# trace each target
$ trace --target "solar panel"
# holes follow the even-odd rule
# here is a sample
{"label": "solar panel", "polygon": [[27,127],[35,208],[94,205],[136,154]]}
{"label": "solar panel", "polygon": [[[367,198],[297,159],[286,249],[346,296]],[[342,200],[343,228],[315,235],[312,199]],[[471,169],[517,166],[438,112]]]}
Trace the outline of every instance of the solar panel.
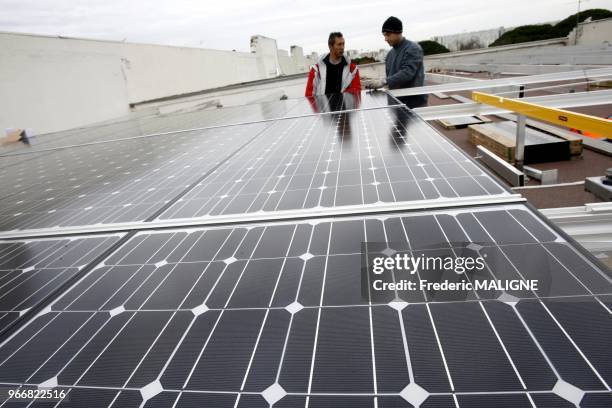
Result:
{"label": "solar panel", "polygon": [[[612,274],[592,256],[547,223],[424,121],[383,93],[362,93],[360,99],[350,95],[298,99],[247,107],[178,113],[159,118],[142,118],[136,130],[132,122],[88,129],[85,139],[69,134],[46,146],[66,146],[74,140],[82,146],[46,151],[33,149],[31,154],[4,157],[0,181],[0,227],[11,240],[0,242],[0,285],[16,289],[1,295],[0,332],[0,406],[177,407],[367,407],[610,406],[612,371],[608,340],[612,334]],[[452,262],[374,272],[377,260],[409,259],[416,263],[430,259]],[[83,140],[114,140],[113,129],[129,136],[172,130],[170,134],[84,145]],[[483,269],[458,270],[458,259],[482,260]],[[49,399],[28,400],[27,391],[50,390]],[[43,234],[65,234],[65,226],[80,226],[64,237],[38,238]],[[25,398],[7,398],[9,390],[25,391]],[[110,227],[117,235],[91,235]],[[14,240],[21,232],[31,237],[27,242]],[[28,274],[38,277],[23,285]]]}
{"label": "solar panel", "polygon": [[397,105],[397,101],[383,93],[377,92],[365,92],[357,96],[350,94],[319,96],[311,98],[300,98],[256,103],[247,105],[231,106],[222,108],[210,107],[208,103],[201,106],[189,107],[169,113],[163,113],[164,107],[154,108],[156,113],[151,113],[152,109],[133,113],[131,118],[102,123],[86,127],[38,135],[32,140],[32,144],[26,150],[22,144],[13,144],[0,147],[0,156],[31,154],[38,151],[75,146],[93,142],[107,141],[206,127],[227,126],[299,116],[351,109],[367,109]]}
{"label": "solar panel", "polygon": [[184,191],[189,192],[163,214],[162,218],[178,218],[265,211],[288,210],[424,200],[449,201],[462,197],[505,196],[510,194],[472,161],[413,114],[398,108],[392,108],[284,120],[188,132],[56,151],[12,167],[0,177],[3,190],[7,191],[0,216],[0,224],[4,230],[82,225],[145,220]]}
{"label": "solar panel", "polygon": [[[56,151],[51,154],[42,155],[7,169],[0,175],[0,188],[5,193],[0,202],[0,226],[4,230],[90,224],[126,221],[144,220],[193,183],[264,128],[267,124],[254,124],[241,126],[181,133],[143,140],[139,139]],[[172,138],[172,146],[168,146],[168,138]]]}
{"label": "solar panel", "polygon": [[0,332],[24,314],[44,300],[57,289],[74,276],[119,239],[117,236],[97,236],[99,237],[81,238],[50,239],[27,241],[0,241]]}
{"label": "solar panel", "polygon": [[[3,230],[56,227],[145,220],[183,191],[191,188],[191,183],[207,176],[207,172],[244,147],[254,138],[260,139],[260,134],[266,127],[283,128],[289,121],[255,123],[168,134],[142,138],[42,152],[33,149],[32,154],[6,157],[10,161],[0,176],[0,188],[7,192],[1,201],[0,226]],[[294,100],[291,106],[307,108],[313,113],[311,104],[320,106],[317,110],[329,111],[363,106],[370,107],[386,106],[395,103],[388,100],[386,95],[365,93],[360,97],[346,96],[342,98],[338,95],[329,97]],[[191,123],[184,123],[185,115],[178,115],[178,119],[166,118],[165,128],[176,129],[181,119],[185,128]],[[287,101],[279,101],[280,107],[270,103],[271,116],[281,115]],[[234,108],[232,115],[239,108],[246,112],[246,120],[253,109],[263,108],[250,106]],[[209,111],[194,113],[201,116]],[[204,124],[199,117],[197,125]],[[171,137],[173,146],[167,145]]]}
{"label": "solar panel", "polygon": [[235,214],[263,211],[294,210],[312,208],[428,200],[441,201],[455,201],[459,198],[483,196],[509,196],[508,192],[459,150],[411,112],[394,108],[294,119],[278,122],[263,131],[254,144],[248,146],[221,166],[162,215],[163,219]]}
{"label": "solar panel", "polygon": [[245,123],[282,117],[301,101],[297,100],[288,100],[217,109],[210,107],[188,112],[178,112],[166,114],[154,113],[142,114],[134,113],[136,117],[70,130],[39,135],[32,140],[32,144],[26,151],[20,144],[7,145],[0,148],[0,153],[4,155],[27,152],[35,152],[40,150],[74,146],[86,143],[121,139],[165,132],[169,132],[193,128],[227,125],[238,123]]}
{"label": "solar panel", "polygon": [[[610,276],[522,205],[504,206],[261,224],[244,226],[140,232],[101,263],[20,332],[0,346],[0,382],[25,385],[56,384],[67,392],[70,403],[100,395],[87,406],[199,406],[435,406],[485,406],[489,404],[523,405],[568,402],[609,401],[611,375],[606,338],[612,335],[610,315]],[[438,281],[451,280],[540,279],[541,291],[490,290],[453,293],[453,297],[423,289],[375,301],[361,296],[362,242],[388,242],[395,251],[419,256],[423,253],[449,254],[468,250],[486,257],[487,271],[455,278],[455,271],[437,270],[416,277]]]}

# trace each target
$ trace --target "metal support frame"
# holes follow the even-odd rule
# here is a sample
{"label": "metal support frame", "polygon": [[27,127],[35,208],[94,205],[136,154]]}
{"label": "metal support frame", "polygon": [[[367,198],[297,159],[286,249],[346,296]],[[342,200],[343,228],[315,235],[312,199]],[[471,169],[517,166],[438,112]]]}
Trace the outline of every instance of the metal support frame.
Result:
{"label": "metal support frame", "polygon": [[514,167],[499,157],[489,150],[479,144],[476,148],[478,153],[477,158],[489,168],[511,185],[515,187],[524,185],[524,173]]}
{"label": "metal support frame", "polygon": [[527,177],[533,178],[539,180],[541,183],[541,185],[552,185],[557,183],[558,177],[558,169],[545,170],[541,170],[531,167],[527,166],[523,166],[522,170]]}
{"label": "metal support frame", "polygon": [[612,144],[604,140],[592,139],[592,138],[580,135],[576,135],[582,139],[583,146],[586,148],[608,156],[612,156]]}
{"label": "metal support frame", "polygon": [[[467,103],[432,106],[412,109],[412,110],[425,120],[432,120],[479,115],[494,115],[513,112],[508,108],[501,108],[473,102]],[[602,105],[606,105],[612,103],[612,90],[602,90],[604,91],[570,93],[572,94],[549,95],[543,96],[527,97],[520,100],[538,104],[544,104],[549,107],[561,108]]]}
{"label": "metal support frame", "polygon": [[583,244],[590,242],[594,244],[601,243],[605,243],[612,244],[612,203],[609,202],[605,203],[589,203],[579,207],[571,207],[544,209],[540,210],[549,220],[562,229],[569,235]]}
{"label": "metal support frame", "polygon": [[164,219],[158,219],[148,222],[141,221],[133,222],[100,224],[83,226],[73,226],[20,230],[4,231],[0,232],[1,240],[78,235],[83,234],[93,234],[160,229],[260,223],[318,218],[328,218],[376,214],[390,214],[398,212],[424,211],[426,210],[494,205],[502,205],[527,202],[520,194],[504,194],[492,196],[481,196],[423,200],[389,203],[373,204],[366,206],[354,205],[296,210],[287,210],[270,212],[207,216],[190,218]]}
{"label": "metal support frame", "polygon": [[602,182],[602,177],[587,177],[585,180],[585,190],[592,193],[601,199],[607,201],[612,201],[612,186],[607,185]]}
{"label": "metal support frame", "polygon": [[526,117],[523,115],[518,115],[517,118],[516,136],[515,151],[515,164],[518,169],[522,170],[524,161],[525,142],[526,124]]}
{"label": "metal support frame", "polygon": [[481,80],[473,81],[467,80],[463,82],[418,87],[392,90],[390,92],[393,96],[398,97],[414,95],[427,94],[438,92],[446,93],[465,90],[488,89],[503,87],[524,85],[536,83],[553,82],[578,79],[599,78],[612,77],[612,68],[599,68],[597,69],[581,70],[555,73],[506,78],[502,78],[490,80]]}

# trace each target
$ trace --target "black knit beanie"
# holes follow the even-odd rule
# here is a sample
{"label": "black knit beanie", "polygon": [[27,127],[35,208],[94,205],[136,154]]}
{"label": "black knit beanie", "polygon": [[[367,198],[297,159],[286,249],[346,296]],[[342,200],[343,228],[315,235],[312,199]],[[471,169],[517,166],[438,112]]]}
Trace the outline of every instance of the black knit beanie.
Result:
{"label": "black knit beanie", "polygon": [[382,28],[382,32],[398,33],[402,33],[403,29],[401,19],[400,21],[397,17],[391,16],[384,22]]}

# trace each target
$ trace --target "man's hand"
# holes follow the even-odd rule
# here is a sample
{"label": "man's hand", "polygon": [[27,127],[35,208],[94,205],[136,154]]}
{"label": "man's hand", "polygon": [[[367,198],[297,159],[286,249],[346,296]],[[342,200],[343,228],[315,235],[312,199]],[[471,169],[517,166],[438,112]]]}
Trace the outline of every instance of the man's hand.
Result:
{"label": "man's hand", "polygon": [[368,80],[364,80],[364,85],[366,89],[371,89],[373,90],[383,88],[386,84],[387,83],[383,80],[377,79],[366,79]]}

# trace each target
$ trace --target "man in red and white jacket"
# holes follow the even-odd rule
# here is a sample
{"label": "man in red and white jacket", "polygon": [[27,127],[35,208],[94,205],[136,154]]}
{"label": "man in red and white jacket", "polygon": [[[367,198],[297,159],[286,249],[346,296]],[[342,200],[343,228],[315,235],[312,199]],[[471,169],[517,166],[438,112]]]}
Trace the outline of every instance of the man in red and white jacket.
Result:
{"label": "man in red and white jacket", "polygon": [[355,64],[350,61],[350,58],[344,56],[344,48],[345,42],[341,32],[333,32],[329,35],[328,44],[330,53],[319,59],[317,63],[313,65],[310,71],[306,88],[305,96],[309,96],[329,94],[334,94],[348,91],[351,92],[360,92],[361,86],[358,69]]}

